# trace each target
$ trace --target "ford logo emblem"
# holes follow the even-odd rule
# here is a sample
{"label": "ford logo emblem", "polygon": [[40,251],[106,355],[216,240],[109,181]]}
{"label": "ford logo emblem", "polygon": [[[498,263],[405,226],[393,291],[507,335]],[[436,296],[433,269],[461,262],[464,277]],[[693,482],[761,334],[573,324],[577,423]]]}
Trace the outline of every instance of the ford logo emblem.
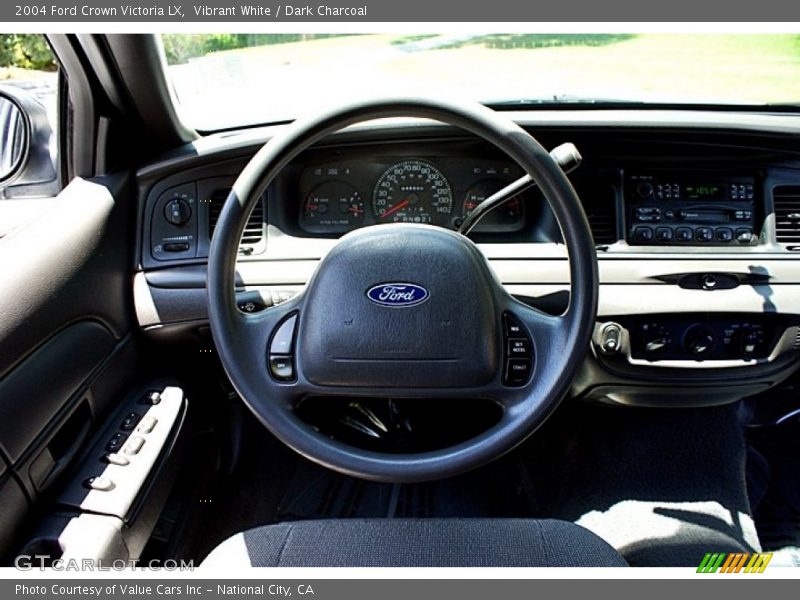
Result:
{"label": "ford logo emblem", "polygon": [[366,294],[370,301],[381,306],[394,307],[407,307],[417,305],[427,300],[429,296],[428,290],[418,285],[409,283],[383,283],[372,287],[368,290]]}

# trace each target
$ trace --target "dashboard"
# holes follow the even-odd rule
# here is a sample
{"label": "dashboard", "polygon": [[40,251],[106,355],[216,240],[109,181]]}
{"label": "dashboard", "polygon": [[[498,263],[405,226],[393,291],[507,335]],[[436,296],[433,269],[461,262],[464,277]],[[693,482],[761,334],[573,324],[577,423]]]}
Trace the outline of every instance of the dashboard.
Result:
{"label": "dashboard", "polygon": [[[590,354],[573,395],[602,402],[654,406],[710,405],[761,391],[781,381],[800,364],[800,262],[800,123],[786,127],[780,117],[653,112],[562,112],[514,114],[546,148],[573,141],[585,157],[581,168],[570,175],[590,224],[597,249],[600,274],[598,318]],[[399,123],[373,124],[348,129],[301,153],[286,166],[250,215],[240,246],[237,288],[240,309],[249,313],[279,303],[300,291],[322,257],[350,230],[385,223],[423,223],[455,230],[477,204],[523,174],[518,166],[491,146],[451,128],[412,120]],[[233,182],[250,157],[271,134],[270,129],[215,135],[140,171],[140,242],[135,282],[136,310],[142,330],[155,339],[207,339],[205,264],[215,225]],[[558,314],[569,300],[568,268],[559,227],[544,197],[534,188],[523,192],[486,217],[470,234],[507,290],[523,302]]]}

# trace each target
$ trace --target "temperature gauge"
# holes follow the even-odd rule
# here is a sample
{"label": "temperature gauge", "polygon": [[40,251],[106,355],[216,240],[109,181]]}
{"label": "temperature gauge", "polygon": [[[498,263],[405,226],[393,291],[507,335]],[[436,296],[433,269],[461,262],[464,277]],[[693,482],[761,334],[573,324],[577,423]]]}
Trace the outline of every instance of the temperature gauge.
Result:
{"label": "temperature gauge", "polygon": [[365,215],[365,204],[359,192],[352,185],[339,181],[328,181],[317,186],[306,196],[302,210],[303,227],[310,231],[329,232],[344,232],[359,227],[363,224]]}
{"label": "temperature gauge", "polygon": [[[484,216],[478,223],[473,231],[479,232],[516,231],[522,228],[524,224],[524,203],[522,195],[518,194]],[[487,179],[474,184],[467,189],[463,203],[462,212],[463,217],[469,216],[476,206],[507,185],[499,179]]]}

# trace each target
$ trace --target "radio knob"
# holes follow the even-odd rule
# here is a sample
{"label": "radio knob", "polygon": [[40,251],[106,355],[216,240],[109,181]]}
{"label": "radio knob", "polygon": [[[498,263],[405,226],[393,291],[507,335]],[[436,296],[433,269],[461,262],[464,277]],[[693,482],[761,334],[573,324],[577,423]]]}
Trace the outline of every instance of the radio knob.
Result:
{"label": "radio knob", "polygon": [[648,198],[652,196],[654,189],[651,183],[642,182],[644,183],[639,183],[636,190],[637,194],[640,198]]}
{"label": "radio knob", "polygon": [[712,329],[705,325],[699,324],[695,324],[688,328],[684,334],[683,345],[685,352],[696,357],[701,357],[709,353],[713,348],[715,344],[715,335]]}

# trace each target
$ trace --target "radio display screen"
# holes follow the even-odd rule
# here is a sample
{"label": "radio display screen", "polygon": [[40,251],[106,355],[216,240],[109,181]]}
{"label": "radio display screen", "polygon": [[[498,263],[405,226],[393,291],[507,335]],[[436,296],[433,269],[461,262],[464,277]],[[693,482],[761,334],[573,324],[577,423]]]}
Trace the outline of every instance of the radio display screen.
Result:
{"label": "radio display screen", "polygon": [[689,184],[684,186],[684,196],[686,200],[722,200],[728,198],[728,194],[727,185],[709,184]]}

